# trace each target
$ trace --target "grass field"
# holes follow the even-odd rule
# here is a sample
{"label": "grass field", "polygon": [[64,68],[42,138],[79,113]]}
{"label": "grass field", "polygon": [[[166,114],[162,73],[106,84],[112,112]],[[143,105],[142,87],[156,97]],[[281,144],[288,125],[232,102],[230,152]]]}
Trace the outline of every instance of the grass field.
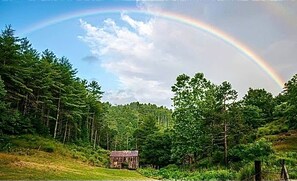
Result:
{"label": "grass field", "polygon": [[[108,164],[108,160],[107,151],[100,149],[93,149],[92,147],[68,145],[64,145],[52,139],[48,139],[33,135],[23,135],[19,136],[8,136],[1,139],[0,144],[2,152],[0,152],[0,180],[152,180],[142,175],[135,171],[127,170],[109,169],[105,168]],[[297,161],[297,130],[290,130],[289,132],[263,136],[273,143],[274,150],[276,151],[276,159],[286,159],[291,178],[297,178],[297,171],[295,170]]]}
{"label": "grass field", "polygon": [[108,169],[108,155],[107,151],[99,148],[94,149],[90,146],[64,145],[52,139],[42,137],[35,135],[22,135],[18,136],[3,136],[0,140],[0,180],[81,180],[150,180],[135,171],[129,170]]}
{"label": "grass field", "polygon": [[31,153],[24,155],[20,155],[17,153],[0,153],[0,180],[25,180],[29,179],[38,180],[61,180],[65,179],[70,180],[149,180],[135,171],[128,170],[124,170],[110,169],[99,167],[94,167],[87,164],[74,159],[61,156],[54,153],[49,153],[35,150],[31,150]]}

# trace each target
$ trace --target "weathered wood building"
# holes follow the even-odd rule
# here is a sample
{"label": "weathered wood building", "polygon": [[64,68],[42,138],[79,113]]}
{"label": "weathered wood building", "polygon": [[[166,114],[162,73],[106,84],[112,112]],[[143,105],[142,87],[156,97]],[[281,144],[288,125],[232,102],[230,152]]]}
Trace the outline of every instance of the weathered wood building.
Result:
{"label": "weathered wood building", "polygon": [[110,168],[120,168],[137,169],[139,166],[139,158],[138,151],[112,151],[110,154]]}

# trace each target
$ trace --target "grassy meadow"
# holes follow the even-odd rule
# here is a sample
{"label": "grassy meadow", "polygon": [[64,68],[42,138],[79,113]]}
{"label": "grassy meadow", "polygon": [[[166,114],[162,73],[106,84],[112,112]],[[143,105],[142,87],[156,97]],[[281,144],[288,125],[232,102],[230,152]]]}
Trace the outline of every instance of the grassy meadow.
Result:
{"label": "grassy meadow", "polygon": [[[59,180],[134,180],[150,180],[143,176],[136,171],[128,170],[108,169],[103,166],[106,165],[107,155],[103,150],[94,151],[93,149],[68,145],[63,145],[53,140],[31,135],[25,135],[21,136],[7,137],[2,140],[2,149],[5,148],[0,154],[0,180]],[[6,141],[6,145],[3,144]],[[95,162],[94,159],[98,159]]]}

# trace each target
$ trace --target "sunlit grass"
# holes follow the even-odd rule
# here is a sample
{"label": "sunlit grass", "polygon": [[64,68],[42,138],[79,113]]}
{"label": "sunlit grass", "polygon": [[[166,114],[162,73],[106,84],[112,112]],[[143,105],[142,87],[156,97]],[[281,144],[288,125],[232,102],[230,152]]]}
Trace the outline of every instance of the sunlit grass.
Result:
{"label": "sunlit grass", "polygon": [[108,165],[108,158],[107,151],[100,148],[93,149],[91,146],[64,145],[54,140],[34,135],[22,135],[20,136],[5,136],[1,138],[0,147],[2,151],[0,154],[0,180],[23,180],[27,179],[38,180],[141,180],[148,179],[135,171],[127,170],[122,170],[103,168]]}
{"label": "sunlit grass", "polygon": [[99,167],[94,167],[82,162],[69,158],[65,157],[52,153],[48,153],[40,151],[35,151],[30,155],[19,155],[15,153],[14,154],[0,153],[0,179],[7,180],[21,180],[25,179],[44,180],[55,180],[59,179],[76,180],[141,180],[148,179],[135,171],[125,170],[110,169]]}

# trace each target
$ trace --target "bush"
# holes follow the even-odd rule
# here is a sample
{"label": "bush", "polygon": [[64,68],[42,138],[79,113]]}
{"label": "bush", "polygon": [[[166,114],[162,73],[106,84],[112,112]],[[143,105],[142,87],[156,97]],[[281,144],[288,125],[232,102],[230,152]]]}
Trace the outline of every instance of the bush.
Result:
{"label": "bush", "polygon": [[55,149],[53,145],[47,145],[41,150],[43,150],[50,153],[54,152],[54,148]]}
{"label": "bush", "polygon": [[[205,158],[204,158],[200,160],[196,163],[195,163],[194,167],[197,168],[203,168],[201,169],[206,168],[211,168],[213,165],[213,158],[209,157]],[[219,158],[222,160],[223,157]]]}
{"label": "bush", "polygon": [[212,160],[213,158],[213,163],[223,163],[224,159],[223,161],[224,156],[224,152],[222,151],[216,151],[213,153]]}
{"label": "bush", "polygon": [[183,171],[172,169],[168,169],[162,168],[159,170],[159,174],[162,178],[169,179],[183,179],[188,177],[189,176],[189,172],[185,171]]}
{"label": "bush", "polygon": [[253,143],[242,145],[243,144],[233,147],[229,152],[229,159],[236,162],[237,161],[243,161],[248,162],[253,161],[256,159],[263,158],[268,156],[274,152],[272,148],[272,144],[265,139],[263,138]]}
{"label": "bush", "polygon": [[173,170],[177,170],[180,168],[176,165],[174,164],[170,164],[165,167],[163,168],[166,169]]}
{"label": "bush", "polygon": [[[251,162],[249,163],[244,165],[239,171],[236,175],[236,178],[239,180],[253,180],[253,178],[251,178],[254,174],[254,166],[253,162]],[[252,179],[247,179],[250,178]]]}
{"label": "bush", "polygon": [[156,179],[183,180],[214,180],[212,179],[221,180],[233,180],[235,177],[235,172],[228,170],[216,170],[204,171],[204,170],[192,172],[187,171],[183,171],[173,166],[173,170],[172,168],[161,168],[160,170],[152,169],[153,168],[138,169],[139,172],[144,176]]}
{"label": "bush", "polygon": [[282,119],[280,119],[269,123],[262,127],[258,128],[257,135],[259,137],[261,137],[267,135],[273,135],[286,132],[289,130],[288,123],[287,125],[286,120]]}
{"label": "bush", "polygon": [[11,151],[11,148],[12,144],[9,138],[9,137],[4,135],[4,137],[3,135],[1,139],[0,137],[0,151],[9,152]]}
{"label": "bush", "polygon": [[95,150],[92,146],[88,145],[81,146],[75,145],[67,145],[68,149],[71,150],[71,157],[77,159],[79,159],[85,162],[88,162],[90,165],[95,166],[103,166],[108,167],[109,164],[108,153],[107,151],[100,148],[95,148]]}
{"label": "bush", "polygon": [[[212,179],[219,180],[234,180],[235,176],[235,172],[228,170],[209,170],[211,171],[199,172],[198,173],[198,174],[195,174],[194,177],[195,181],[196,179],[203,180],[214,180]],[[197,178],[195,178],[196,175],[199,177]]]}
{"label": "bush", "polygon": [[136,170],[138,171],[138,172],[143,175],[150,178],[158,179],[162,179],[163,178],[160,174],[159,176],[159,170],[158,170],[151,168],[140,168]]}

